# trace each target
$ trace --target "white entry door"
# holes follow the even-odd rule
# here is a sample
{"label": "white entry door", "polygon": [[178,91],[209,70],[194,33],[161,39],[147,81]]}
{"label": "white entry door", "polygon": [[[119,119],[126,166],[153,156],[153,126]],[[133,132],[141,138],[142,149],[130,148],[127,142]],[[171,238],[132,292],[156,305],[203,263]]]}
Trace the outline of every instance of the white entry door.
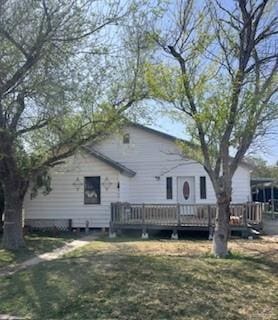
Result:
{"label": "white entry door", "polygon": [[184,204],[194,204],[195,202],[195,178],[193,177],[178,177],[177,180],[177,198],[179,203]]}

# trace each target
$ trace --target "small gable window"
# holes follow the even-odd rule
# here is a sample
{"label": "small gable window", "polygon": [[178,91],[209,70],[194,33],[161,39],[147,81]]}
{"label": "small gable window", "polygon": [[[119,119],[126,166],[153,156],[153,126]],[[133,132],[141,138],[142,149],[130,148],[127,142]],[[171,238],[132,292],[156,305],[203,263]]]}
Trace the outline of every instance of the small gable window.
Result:
{"label": "small gable window", "polygon": [[206,178],[205,176],[201,176],[200,179],[200,199],[205,199],[207,198],[206,183]]}
{"label": "small gable window", "polygon": [[85,177],[84,180],[84,204],[100,204],[101,201],[100,196],[100,177],[98,176],[94,177]]}
{"label": "small gable window", "polygon": [[125,133],[123,136],[123,143],[125,144],[129,144],[130,142],[130,137],[129,133]]}

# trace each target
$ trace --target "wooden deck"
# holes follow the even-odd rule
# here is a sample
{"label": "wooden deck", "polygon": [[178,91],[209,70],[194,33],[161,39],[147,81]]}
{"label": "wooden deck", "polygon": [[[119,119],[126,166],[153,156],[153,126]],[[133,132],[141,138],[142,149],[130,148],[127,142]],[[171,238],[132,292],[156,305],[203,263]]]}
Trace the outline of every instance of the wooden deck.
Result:
{"label": "wooden deck", "polygon": [[[169,229],[174,231],[181,230],[206,230],[213,232],[217,210],[216,204],[202,205],[196,204],[192,205],[172,204],[142,204],[120,203],[111,203],[111,219],[110,226],[111,230],[130,229],[141,229],[145,232],[144,230],[157,229]],[[245,203],[243,204],[232,204],[231,207],[230,224],[231,230],[246,230],[251,227],[260,228],[262,221],[263,205],[260,203]]]}

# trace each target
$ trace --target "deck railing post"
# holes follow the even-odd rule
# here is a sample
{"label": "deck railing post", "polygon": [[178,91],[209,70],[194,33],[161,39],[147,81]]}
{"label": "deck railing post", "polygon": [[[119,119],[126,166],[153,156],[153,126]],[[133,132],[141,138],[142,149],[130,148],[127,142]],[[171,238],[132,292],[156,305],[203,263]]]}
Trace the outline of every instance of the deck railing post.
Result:
{"label": "deck railing post", "polygon": [[180,205],[181,204],[177,203],[176,211],[177,217],[177,225],[180,226],[181,224],[180,208]]}
{"label": "deck railing post", "polygon": [[111,203],[111,217],[110,221],[109,236],[110,238],[114,238],[116,235],[114,231],[114,228],[113,228],[115,220],[116,216],[115,218],[115,214],[116,204],[115,203]]}
{"label": "deck railing post", "polygon": [[209,204],[207,208],[208,210],[208,220],[209,236],[209,240],[212,240],[213,238],[213,231],[212,220],[211,211],[211,207]]}
{"label": "deck railing post", "polygon": [[247,203],[248,204],[244,204],[243,207],[244,207],[243,214],[243,224],[246,228],[247,226],[248,216],[249,204]]}
{"label": "deck railing post", "polygon": [[207,210],[208,208],[208,225],[210,228],[211,224],[211,208],[209,204]]}
{"label": "deck railing post", "polygon": [[118,202],[114,204],[114,217],[115,217],[114,221],[117,222],[121,222],[122,217],[121,216],[121,210],[122,204],[119,204]]}
{"label": "deck railing post", "polygon": [[260,203],[258,204],[256,204],[257,209],[256,212],[257,210],[256,219],[256,223],[259,223],[261,220],[262,206],[262,204]]}
{"label": "deck railing post", "polygon": [[73,223],[72,219],[69,219],[69,224],[68,228],[70,232],[72,232],[72,228],[73,224],[72,221]]}
{"label": "deck railing post", "polygon": [[111,203],[111,217],[110,220],[112,224],[114,220],[114,208],[115,204],[113,203]]}
{"label": "deck railing post", "polygon": [[148,239],[149,236],[148,235],[147,230],[145,224],[145,205],[143,202],[142,207],[142,239]]}
{"label": "deck railing post", "polygon": [[142,207],[142,224],[144,227],[145,223],[145,206],[143,202]]}
{"label": "deck railing post", "polygon": [[273,214],[271,214],[273,221],[275,217],[274,212],[275,211],[274,208],[275,210],[274,205],[274,183],[272,183],[271,186],[271,213]]}

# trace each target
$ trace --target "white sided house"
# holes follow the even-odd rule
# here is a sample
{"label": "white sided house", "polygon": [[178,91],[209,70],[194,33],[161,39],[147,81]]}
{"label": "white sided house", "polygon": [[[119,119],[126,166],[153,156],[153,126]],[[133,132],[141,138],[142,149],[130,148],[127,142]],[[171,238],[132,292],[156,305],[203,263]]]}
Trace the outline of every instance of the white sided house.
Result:
{"label": "white sided house", "polygon": [[[198,205],[206,207],[210,204],[215,204],[216,200],[213,188],[210,180],[202,165],[193,160],[181,157],[176,138],[167,134],[136,124],[129,124],[121,132],[105,138],[102,142],[85,149],[74,156],[67,159],[64,164],[52,168],[50,172],[52,191],[47,195],[39,194],[31,200],[30,193],[26,195],[24,207],[25,225],[37,227],[67,227],[69,223],[73,227],[105,228],[109,226],[111,219],[111,203],[126,203],[140,205],[157,205],[172,208],[177,205],[189,208]],[[247,165],[241,164],[233,177],[233,186],[232,203],[237,204],[246,203],[251,200],[250,179],[250,170]],[[183,211],[182,214],[193,214],[192,210]],[[142,211],[138,221],[142,218]]]}

